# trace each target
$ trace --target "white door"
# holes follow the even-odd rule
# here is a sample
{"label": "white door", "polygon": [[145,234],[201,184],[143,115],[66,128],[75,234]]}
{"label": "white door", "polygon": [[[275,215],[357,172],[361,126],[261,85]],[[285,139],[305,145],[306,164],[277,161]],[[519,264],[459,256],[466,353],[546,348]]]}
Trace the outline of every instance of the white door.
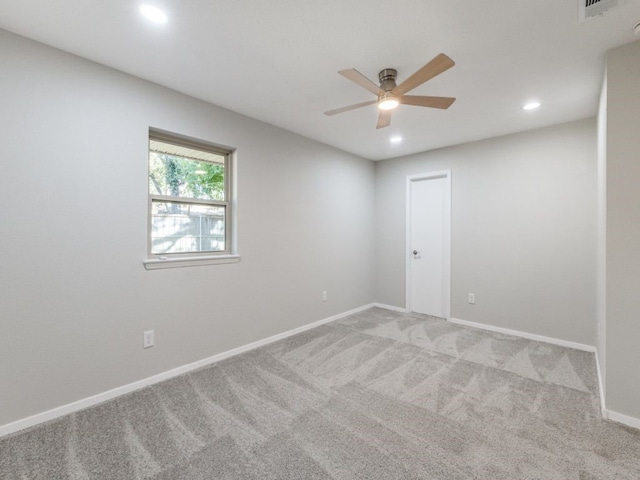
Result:
{"label": "white door", "polygon": [[441,172],[432,176],[410,177],[408,183],[409,190],[408,241],[408,264],[407,307],[412,311],[444,318],[449,317],[450,263],[449,245],[450,241],[450,207],[450,177],[448,172]]}

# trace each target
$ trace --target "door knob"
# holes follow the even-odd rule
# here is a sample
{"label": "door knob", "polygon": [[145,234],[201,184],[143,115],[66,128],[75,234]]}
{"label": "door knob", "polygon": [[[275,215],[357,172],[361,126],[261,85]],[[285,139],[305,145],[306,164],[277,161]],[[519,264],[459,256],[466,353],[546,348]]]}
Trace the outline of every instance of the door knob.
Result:
{"label": "door knob", "polygon": [[420,253],[416,250],[413,250],[413,255],[417,255]]}

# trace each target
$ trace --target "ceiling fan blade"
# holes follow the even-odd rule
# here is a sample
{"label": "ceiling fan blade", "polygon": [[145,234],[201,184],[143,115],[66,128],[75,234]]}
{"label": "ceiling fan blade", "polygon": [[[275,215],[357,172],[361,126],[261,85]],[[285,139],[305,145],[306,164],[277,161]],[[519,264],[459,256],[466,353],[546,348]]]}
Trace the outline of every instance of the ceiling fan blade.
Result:
{"label": "ceiling fan blade", "polygon": [[326,115],[330,116],[338,114],[359,108],[377,103],[377,100],[371,100],[373,101],[369,101],[351,105],[332,110],[323,113]]}
{"label": "ceiling fan blade", "polygon": [[425,107],[437,108],[442,109],[447,109],[455,102],[456,98],[452,97],[417,96],[406,95],[401,97],[400,102],[401,104]]}
{"label": "ceiling fan blade", "polygon": [[393,93],[400,96],[412,90],[422,84],[447,70],[455,65],[454,61],[446,55],[441,53],[435,57],[394,89],[393,88]]}
{"label": "ceiling fan blade", "polygon": [[391,116],[392,110],[379,110],[379,112],[377,124],[376,128],[378,129],[386,127],[390,125],[391,121]]}
{"label": "ceiling fan blade", "polygon": [[342,76],[350,80],[374,94],[377,95],[379,94],[380,90],[379,86],[374,83],[357,70],[353,69],[347,69],[337,72]]}

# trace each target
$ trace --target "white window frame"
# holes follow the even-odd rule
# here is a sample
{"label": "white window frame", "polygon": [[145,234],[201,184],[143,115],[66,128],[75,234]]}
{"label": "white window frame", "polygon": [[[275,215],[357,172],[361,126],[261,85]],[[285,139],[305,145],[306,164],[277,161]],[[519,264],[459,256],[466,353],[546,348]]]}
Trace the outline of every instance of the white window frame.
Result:
{"label": "white window frame", "polygon": [[[217,154],[224,157],[224,200],[207,200],[161,195],[151,193],[148,186],[149,182],[147,174],[146,185],[148,196],[147,225],[147,250],[148,258],[143,261],[144,265],[147,270],[182,267],[189,266],[234,263],[240,260],[236,250],[235,206],[236,202],[235,193],[235,159],[234,150],[207,142],[151,128],[149,132],[148,141],[154,140],[174,145]],[[154,201],[164,201],[185,204],[221,206],[225,208],[225,250],[217,251],[174,253],[152,253],[152,206]],[[149,148],[147,148],[147,169],[150,169],[149,156]]]}

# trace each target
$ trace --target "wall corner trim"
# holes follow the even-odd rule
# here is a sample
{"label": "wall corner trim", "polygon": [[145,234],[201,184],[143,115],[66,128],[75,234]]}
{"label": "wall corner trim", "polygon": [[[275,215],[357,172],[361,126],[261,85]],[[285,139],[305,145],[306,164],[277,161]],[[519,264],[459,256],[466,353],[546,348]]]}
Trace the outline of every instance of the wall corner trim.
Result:
{"label": "wall corner trim", "polygon": [[603,379],[602,372],[599,360],[599,353],[597,347],[595,351],[596,365],[599,392],[602,418],[606,419],[607,417],[606,403],[606,399]]}
{"label": "wall corner trim", "polygon": [[167,371],[146,378],[132,383],[43,412],[0,426],[0,438],[20,431],[96,405],[123,395],[201,368],[254,349],[286,338],[371,308],[378,304],[367,304],[293,329],[222,353]]}

